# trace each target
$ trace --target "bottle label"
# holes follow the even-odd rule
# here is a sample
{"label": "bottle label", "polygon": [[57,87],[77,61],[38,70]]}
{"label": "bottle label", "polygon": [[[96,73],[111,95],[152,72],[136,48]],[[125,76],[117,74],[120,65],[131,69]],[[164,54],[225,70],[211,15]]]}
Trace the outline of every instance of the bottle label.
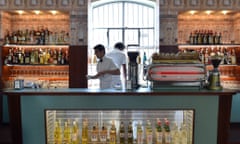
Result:
{"label": "bottle label", "polygon": [[96,134],[92,134],[91,139],[92,142],[97,142],[98,138],[97,140],[97,135]]}
{"label": "bottle label", "polygon": [[170,133],[165,133],[165,140],[166,144],[170,144],[171,142],[171,137]]}
{"label": "bottle label", "polygon": [[138,133],[137,136],[137,143],[139,144],[143,144],[143,138],[142,133]]}
{"label": "bottle label", "polygon": [[124,133],[119,133],[119,137],[122,138],[124,137]]}
{"label": "bottle label", "polygon": [[158,132],[157,131],[156,136],[157,143],[162,144],[163,140],[163,133],[162,132]]}
{"label": "bottle label", "polygon": [[104,135],[100,135],[100,141],[102,142],[106,142],[107,140],[107,136],[103,134]]}
{"label": "bottle label", "polygon": [[153,139],[152,135],[153,134],[147,134],[147,144],[152,144],[152,137]]}
{"label": "bottle label", "polygon": [[77,139],[77,133],[73,133],[72,136],[72,141],[76,141]]}
{"label": "bottle label", "polygon": [[132,133],[128,133],[128,138],[132,138],[132,136],[133,138]]}

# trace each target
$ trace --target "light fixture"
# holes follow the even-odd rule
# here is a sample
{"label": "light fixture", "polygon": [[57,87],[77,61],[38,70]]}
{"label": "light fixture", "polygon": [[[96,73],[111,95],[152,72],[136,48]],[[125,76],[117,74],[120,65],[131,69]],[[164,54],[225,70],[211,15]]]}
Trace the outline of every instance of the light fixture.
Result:
{"label": "light fixture", "polygon": [[225,15],[229,12],[227,10],[223,10],[221,13]]}
{"label": "light fixture", "polygon": [[25,12],[23,10],[19,10],[16,12],[20,15],[21,15]]}
{"label": "light fixture", "polygon": [[38,14],[39,16],[40,12],[39,10],[35,10],[34,12],[37,16]]}
{"label": "light fixture", "polygon": [[53,10],[51,11],[50,12],[54,15],[58,14],[57,13],[57,11]]}
{"label": "light fixture", "polygon": [[206,14],[210,15],[212,12],[213,11],[208,11],[210,10],[206,11]]}
{"label": "light fixture", "polygon": [[197,12],[193,10],[192,10],[188,12],[192,15],[193,15]]}

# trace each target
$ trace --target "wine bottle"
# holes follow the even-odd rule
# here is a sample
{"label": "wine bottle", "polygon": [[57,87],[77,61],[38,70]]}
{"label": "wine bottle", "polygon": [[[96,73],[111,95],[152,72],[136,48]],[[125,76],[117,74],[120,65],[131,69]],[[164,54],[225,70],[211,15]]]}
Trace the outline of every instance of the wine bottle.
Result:
{"label": "wine bottle", "polygon": [[109,144],[116,144],[117,143],[116,132],[115,122],[113,120],[112,123],[110,131],[110,139]]}
{"label": "wine bottle", "polygon": [[133,134],[132,121],[129,121],[128,128],[128,132],[127,136],[128,140],[128,144],[133,144]]}
{"label": "wine bottle", "polygon": [[119,131],[119,138],[120,144],[125,144],[125,130],[124,123],[125,122],[121,121]]}
{"label": "wine bottle", "polygon": [[146,129],[146,144],[153,144],[153,135],[152,126],[150,120],[147,120]]}
{"label": "wine bottle", "polygon": [[170,144],[171,143],[171,139],[170,128],[170,124],[167,118],[165,118],[164,123],[164,132],[165,144]]}
{"label": "wine bottle", "polygon": [[72,135],[72,144],[79,144],[80,141],[79,132],[78,122],[77,121],[73,121]]}
{"label": "wine bottle", "polygon": [[143,131],[142,126],[140,122],[138,122],[137,129],[137,144],[143,144]]}
{"label": "wine bottle", "polygon": [[98,124],[96,124],[98,123],[94,124],[91,132],[91,142],[94,144],[96,144],[98,141]]}
{"label": "wine bottle", "polygon": [[100,132],[100,137],[99,135],[100,139],[100,142],[103,144],[107,143],[107,130],[104,124],[104,122],[102,128]]}
{"label": "wine bottle", "polygon": [[160,119],[157,119],[156,128],[156,143],[159,144],[163,144],[163,138],[162,125]]}
{"label": "wine bottle", "polygon": [[83,119],[82,133],[82,144],[88,144],[88,122],[86,118],[84,121]]}
{"label": "wine bottle", "polygon": [[62,132],[61,125],[61,121],[60,120],[55,122],[54,133],[54,144],[62,144]]}
{"label": "wine bottle", "polygon": [[69,123],[69,121],[66,121],[64,124],[64,129],[63,133],[64,137],[64,143],[67,144],[71,144],[71,129]]}

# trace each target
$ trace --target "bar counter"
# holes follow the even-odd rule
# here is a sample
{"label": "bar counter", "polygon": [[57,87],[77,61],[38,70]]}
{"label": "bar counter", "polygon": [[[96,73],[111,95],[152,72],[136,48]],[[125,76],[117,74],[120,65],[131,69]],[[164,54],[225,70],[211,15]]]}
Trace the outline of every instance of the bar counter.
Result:
{"label": "bar counter", "polygon": [[7,96],[8,100],[10,123],[12,131],[13,143],[20,144],[29,144],[33,143],[38,144],[46,143],[45,138],[44,111],[46,108],[51,109],[166,109],[191,108],[195,110],[194,134],[193,141],[194,144],[203,144],[201,143],[210,144],[225,144],[227,143],[230,120],[232,97],[237,92],[233,90],[224,90],[214,91],[203,89],[186,89],[188,88],[174,89],[169,88],[155,90],[148,88],[140,88],[136,90],[117,90],[111,89],[102,90],[98,89],[71,88],[67,89],[25,89],[19,90],[9,89],[3,90],[3,94]]}

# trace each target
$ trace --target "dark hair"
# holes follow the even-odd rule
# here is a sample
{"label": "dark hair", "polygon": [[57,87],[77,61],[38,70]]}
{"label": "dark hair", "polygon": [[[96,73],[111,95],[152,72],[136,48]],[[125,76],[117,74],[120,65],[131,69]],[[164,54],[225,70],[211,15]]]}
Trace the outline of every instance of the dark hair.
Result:
{"label": "dark hair", "polygon": [[97,45],[93,48],[95,50],[104,51],[105,54],[105,47],[101,44],[99,44]]}
{"label": "dark hair", "polygon": [[125,49],[125,45],[121,42],[119,42],[115,44],[114,47],[120,50],[121,50]]}

